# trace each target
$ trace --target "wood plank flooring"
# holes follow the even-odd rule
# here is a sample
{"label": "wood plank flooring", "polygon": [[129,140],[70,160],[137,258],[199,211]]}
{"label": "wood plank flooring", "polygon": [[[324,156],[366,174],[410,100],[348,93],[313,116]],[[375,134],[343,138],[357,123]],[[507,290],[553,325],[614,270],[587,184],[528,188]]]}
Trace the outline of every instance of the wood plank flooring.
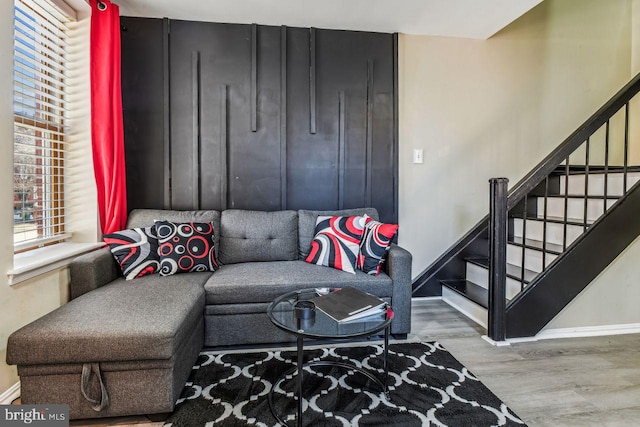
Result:
{"label": "wood plank flooring", "polygon": [[[480,338],[485,330],[440,300],[415,300],[413,306],[411,339],[437,340],[524,420],[530,426],[610,426],[615,427],[640,426],[640,334],[603,337],[563,339],[514,344],[504,347],[494,347]],[[108,426],[145,425],[142,427],[159,427],[163,423],[151,423],[144,417],[128,417],[102,420],[70,422],[72,426]]]}
{"label": "wood plank flooring", "polygon": [[493,347],[479,337],[486,332],[482,328],[440,300],[421,301],[415,300],[413,306],[413,333],[423,340],[437,340],[524,420],[530,426],[640,426],[640,334],[600,337],[561,339],[514,344],[503,347]]}

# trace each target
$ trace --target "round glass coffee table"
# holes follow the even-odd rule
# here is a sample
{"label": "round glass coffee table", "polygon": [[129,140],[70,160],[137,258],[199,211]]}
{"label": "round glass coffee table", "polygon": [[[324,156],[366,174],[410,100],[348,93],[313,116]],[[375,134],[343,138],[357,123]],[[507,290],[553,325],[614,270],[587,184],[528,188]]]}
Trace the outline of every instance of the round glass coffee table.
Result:
{"label": "round glass coffee table", "polygon": [[[301,301],[308,301],[320,296],[316,289],[304,289],[284,294],[276,299],[268,306],[267,313],[272,323],[279,328],[295,336],[297,340],[297,365],[285,372],[276,380],[268,397],[270,409],[275,418],[283,425],[288,425],[283,417],[278,414],[273,403],[273,390],[288,377],[296,372],[297,425],[302,426],[304,367],[327,366],[334,366],[355,371],[365,376],[380,387],[381,391],[388,395],[388,343],[392,318],[391,306],[383,313],[346,322],[338,322],[320,310],[314,310],[312,316],[305,318],[306,314],[294,311],[294,305]],[[384,375],[381,379],[375,374],[355,365],[342,362],[328,361],[320,361],[304,363],[304,339],[324,340],[345,340],[372,335],[384,330],[383,366]]]}

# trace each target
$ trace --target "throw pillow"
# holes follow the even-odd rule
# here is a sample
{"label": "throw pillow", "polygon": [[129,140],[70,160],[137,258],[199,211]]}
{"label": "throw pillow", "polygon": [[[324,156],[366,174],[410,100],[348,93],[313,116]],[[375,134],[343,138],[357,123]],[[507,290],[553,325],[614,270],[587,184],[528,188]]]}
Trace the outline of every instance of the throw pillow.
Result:
{"label": "throw pillow", "polygon": [[219,265],[215,257],[213,224],[193,222],[185,223],[176,223],[168,221],[155,221],[159,244],[160,266],[159,275],[166,276],[185,272],[214,271],[218,269]]}
{"label": "throw pillow", "polygon": [[147,275],[156,273],[159,269],[158,240],[154,226],[150,227],[129,229],[105,235],[103,237],[104,242],[108,245],[114,257],[118,263],[126,280],[129,280]]}
{"label": "throw pillow", "polygon": [[347,217],[337,216],[318,216],[315,229],[315,236],[312,241],[309,254],[305,260],[306,262],[331,267],[354,274],[356,265],[360,241],[363,233],[365,220],[363,216],[351,216]]}
{"label": "throw pillow", "polygon": [[395,224],[385,224],[375,220],[365,215],[366,220],[365,228],[361,242],[357,265],[359,269],[370,275],[378,275],[380,271],[386,253],[389,249],[393,239],[398,230],[399,226]]}

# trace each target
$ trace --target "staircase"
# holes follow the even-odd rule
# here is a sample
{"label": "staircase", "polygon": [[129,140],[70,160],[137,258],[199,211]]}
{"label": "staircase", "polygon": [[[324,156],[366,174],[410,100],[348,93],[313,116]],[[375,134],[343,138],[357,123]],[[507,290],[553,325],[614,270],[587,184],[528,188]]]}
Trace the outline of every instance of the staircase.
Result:
{"label": "staircase", "polygon": [[630,165],[630,102],[640,90],[639,74],[508,192],[508,181],[503,178],[492,179],[490,187],[490,213],[428,268],[414,283],[414,296],[441,294],[445,300],[488,328],[488,335],[496,341],[535,335],[576,296],[640,234],[640,167]]}

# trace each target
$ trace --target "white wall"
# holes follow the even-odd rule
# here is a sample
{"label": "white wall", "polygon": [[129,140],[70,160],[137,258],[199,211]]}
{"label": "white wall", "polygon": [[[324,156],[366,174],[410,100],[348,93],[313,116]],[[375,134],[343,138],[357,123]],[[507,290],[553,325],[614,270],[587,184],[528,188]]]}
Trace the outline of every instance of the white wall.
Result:
{"label": "white wall", "polygon": [[[74,223],[68,229],[74,233],[74,242],[95,242],[97,237],[97,212],[91,162],[89,122],[90,109],[89,80],[89,8],[76,0],[75,4],[83,8],[79,16],[81,21],[75,26],[81,35],[71,49],[74,60],[70,78],[74,87],[69,100],[72,116],[68,123],[72,135],[68,140],[71,153],[67,156],[67,166],[73,167],[73,172],[66,176],[66,186],[78,196],[65,207]],[[6,272],[13,268],[13,251],[10,244],[0,245],[0,394],[17,382],[18,378],[15,366],[5,365],[7,338],[13,331],[51,311],[68,301],[68,272],[66,268],[56,270],[13,286],[9,286]],[[0,235],[8,241],[12,241],[13,207],[13,106],[13,1],[0,1]]]}
{"label": "white wall", "polygon": [[[399,220],[401,227],[399,243],[413,253],[413,276],[417,276],[482,218],[488,213],[488,179],[505,175],[513,185],[625,84],[631,77],[631,0],[582,0],[546,0],[492,38],[485,41],[436,37],[401,35],[400,40],[400,164]],[[424,164],[412,164],[413,148],[424,148]]]}
{"label": "white wall", "polygon": [[[640,310],[638,303],[640,296],[640,238],[638,238],[576,298],[548,324],[545,330],[560,328],[574,328],[609,325],[634,324],[640,325]],[[633,0],[631,17],[632,27],[631,62],[631,77],[640,72],[640,0]],[[635,159],[637,159],[640,139],[640,124],[637,120],[632,123],[630,134],[634,141]],[[638,112],[640,108],[640,100],[635,100],[630,107],[632,112]]]}
{"label": "white wall", "polygon": [[640,309],[638,305],[640,298],[640,269],[637,264],[640,259],[640,236],[577,297],[545,327],[545,330],[560,328],[574,328],[609,325],[636,324],[640,327]]}

